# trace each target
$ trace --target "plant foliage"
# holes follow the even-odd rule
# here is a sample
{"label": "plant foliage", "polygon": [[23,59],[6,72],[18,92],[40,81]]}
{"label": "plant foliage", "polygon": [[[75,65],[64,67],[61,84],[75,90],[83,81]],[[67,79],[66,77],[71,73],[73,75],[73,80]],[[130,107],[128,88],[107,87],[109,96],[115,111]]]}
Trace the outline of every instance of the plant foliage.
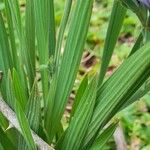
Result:
{"label": "plant foliage", "polygon": [[[64,112],[78,72],[83,52],[91,17],[94,0],[66,0],[65,5],[64,13],[58,30],[56,27],[55,16],[55,5],[53,0],[26,0],[25,7],[25,20],[23,17],[19,0],[0,0],[0,88],[1,96],[7,104],[16,114],[22,132],[15,132],[18,141],[13,143],[12,135],[7,133],[7,129],[9,125],[7,119],[0,113],[0,149],[38,149],[31,130],[33,130],[38,136],[56,149],[61,150],[98,150],[102,148],[113,134],[116,128],[117,123],[111,120],[119,111],[131,104],[146,94],[150,89],[150,84],[148,81],[150,74],[150,16],[149,5],[135,0],[114,0],[105,42],[102,59],[101,68],[97,71],[97,75],[93,74],[90,76],[86,75],[80,85],[77,92],[74,104],[72,109],[71,116],[66,129],[64,131],[62,121]],[[138,17],[141,23],[142,29],[141,33],[129,55],[113,74],[105,81],[105,75],[117,42],[126,14],[128,8],[132,10]],[[66,39],[63,37],[68,26]]]}

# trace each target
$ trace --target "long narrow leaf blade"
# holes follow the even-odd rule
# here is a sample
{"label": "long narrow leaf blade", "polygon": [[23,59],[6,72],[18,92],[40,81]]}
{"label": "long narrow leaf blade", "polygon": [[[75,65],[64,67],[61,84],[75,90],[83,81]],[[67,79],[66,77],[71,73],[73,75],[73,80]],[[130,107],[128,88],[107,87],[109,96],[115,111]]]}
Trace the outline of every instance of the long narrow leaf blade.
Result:
{"label": "long narrow leaf blade", "polygon": [[72,0],[67,0],[65,6],[64,14],[60,24],[59,35],[58,33],[58,38],[56,46],[55,57],[55,64],[58,65],[61,58],[60,59],[61,48],[63,40],[64,33],[67,25],[70,14],[72,4]]}
{"label": "long narrow leaf blade", "polygon": [[76,110],[77,109],[81,99],[86,88],[88,84],[88,76],[85,76],[85,77],[81,83],[77,92],[76,95],[72,109],[70,118],[73,117]]}
{"label": "long narrow leaf blade", "polygon": [[27,100],[28,100],[26,93],[25,95],[24,88],[21,86],[21,82],[18,74],[15,69],[13,71],[13,75],[12,82],[15,96],[18,101],[18,102],[24,111],[25,111],[25,108],[27,104]]}
{"label": "long narrow leaf blade", "polygon": [[122,109],[128,106],[138,100],[139,100],[150,91],[150,83],[144,83],[139,90],[135,92],[132,96],[124,105],[121,109]]}
{"label": "long narrow leaf blade", "polygon": [[[49,27],[49,55],[54,57],[55,51],[56,42],[56,38],[55,35],[56,37],[55,33],[56,35],[55,30],[55,17],[54,4],[54,0],[50,0],[47,2],[50,2],[46,5],[49,5],[49,10],[48,8],[49,12],[47,12],[47,17],[49,17],[49,24],[48,29]],[[49,15],[50,13],[51,17],[50,18]]]}
{"label": "long narrow leaf blade", "polygon": [[8,30],[10,42],[11,47],[11,51],[13,59],[13,66],[16,70],[19,64],[20,59],[19,58],[17,55],[17,50],[15,38],[15,34],[13,20],[11,12],[11,9],[8,1],[7,0],[3,1],[5,2],[5,9],[8,25]]}
{"label": "long narrow leaf blade", "polygon": [[126,14],[126,8],[123,6],[122,5],[121,1],[117,0],[114,1],[114,2],[112,11],[110,20],[109,25],[107,32],[106,40],[105,42],[103,54],[102,58],[102,62],[100,72],[99,81],[99,85],[101,85],[103,81],[105,75],[112,55],[118,38],[118,36],[120,32],[121,28],[123,24],[124,19]]}
{"label": "long narrow leaf blade", "polygon": [[[52,10],[50,10],[51,6],[53,10],[53,6],[53,0],[42,0],[44,1],[38,0],[34,0],[34,4],[35,20],[36,35],[37,41],[37,47],[39,59],[40,68],[42,84],[43,94],[44,101],[45,100],[48,94],[48,83],[49,79],[48,74],[49,76],[48,68],[50,64],[49,65],[50,54],[49,50],[49,46],[51,46],[49,42],[50,39],[51,37],[49,37],[54,35],[49,35],[50,29],[51,28],[50,23],[50,18],[54,19],[53,18],[54,12],[50,14],[50,13]],[[53,38],[54,37],[52,37],[52,41],[54,41]]]}
{"label": "long narrow leaf blade", "polygon": [[0,69],[2,77],[1,76],[0,86],[2,94],[2,96],[6,99],[7,96],[5,95],[7,95],[6,90],[6,80],[8,69],[12,69],[13,64],[12,61],[12,56],[10,50],[9,43],[7,35],[7,33],[4,22],[1,11],[0,14]]}
{"label": "long narrow leaf blade", "polygon": [[135,53],[126,60],[119,68],[105,83],[98,91],[96,107],[93,116],[92,120],[90,124],[88,133],[86,137],[86,143],[85,145],[95,136],[96,132],[104,126],[120,109],[127,100],[134,94],[149,77],[150,73],[150,43],[148,43]]}
{"label": "long narrow leaf blade", "polygon": [[87,87],[83,95],[81,100],[80,101],[78,106],[73,117],[67,130],[67,132],[64,138],[64,139],[61,150],[78,150],[83,139],[88,126],[90,120],[92,115],[94,106],[95,104],[96,93],[97,83],[96,85],[97,80],[94,78],[91,82]]}
{"label": "long narrow leaf blade", "polygon": [[141,45],[142,47],[143,37],[143,33],[141,32],[138,37],[129,55],[129,57],[135,52],[139,49],[140,49]]}
{"label": "long narrow leaf blade", "polygon": [[[56,90],[55,97],[55,103],[53,108],[52,129],[47,133],[55,132],[55,129],[63,114],[67,101],[68,98],[74,83],[78,69],[83,51],[84,45],[86,39],[87,31],[88,29],[91,16],[93,0],[89,0],[85,1],[81,0],[77,0],[75,8],[74,13],[71,19],[71,22],[67,39],[63,56],[62,60],[58,77]],[[52,137],[54,136],[52,133]]]}
{"label": "long narrow leaf blade", "polygon": [[19,103],[18,102],[17,100],[16,103],[15,109],[16,113],[20,126],[21,130],[22,130],[22,134],[25,139],[27,144],[30,150],[31,149],[36,150],[36,146],[34,142],[33,137],[32,138],[30,127],[27,119]]}
{"label": "long narrow leaf blade", "polygon": [[101,150],[103,147],[107,142],[113,134],[116,128],[117,128],[117,124],[115,123],[112,124],[105,129],[98,137],[94,142],[90,149],[91,150]]}
{"label": "long narrow leaf blade", "polygon": [[34,8],[34,2],[30,0],[26,0],[26,9],[25,26],[25,39],[27,55],[27,60],[30,65],[28,65],[29,67],[29,73],[30,73],[28,77],[30,82],[30,87],[32,88],[34,82],[35,74],[35,60],[36,62],[35,55],[36,55],[35,52],[35,25]]}
{"label": "long narrow leaf blade", "polygon": [[[37,83],[35,82],[32,89],[28,102],[26,110],[26,114],[29,124],[31,128],[34,132],[38,132],[39,127],[40,111],[40,102],[38,97],[37,96]],[[27,150],[29,149],[23,137],[21,135],[19,139],[18,149]]]}

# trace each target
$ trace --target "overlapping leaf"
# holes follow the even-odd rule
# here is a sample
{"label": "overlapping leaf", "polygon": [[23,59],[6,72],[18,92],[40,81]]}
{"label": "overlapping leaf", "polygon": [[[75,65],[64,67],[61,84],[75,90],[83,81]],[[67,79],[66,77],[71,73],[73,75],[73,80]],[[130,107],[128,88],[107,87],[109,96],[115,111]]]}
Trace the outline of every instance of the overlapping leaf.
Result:
{"label": "overlapping leaf", "polygon": [[98,131],[116,114],[127,100],[141,87],[144,82],[148,79],[150,71],[149,66],[150,68],[150,43],[147,43],[147,44],[135,53],[124,62],[119,68],[105,83],[98,91],[97,99],[97,103],[93,116],[91,123],[90,123],[88,132],[86,137],[85,144],[89,143]]}
{"label": "overlapping leaf", "polygon": [[113,123],[110,125],[105,129],[104,130],[98,137],[94,142],[90,149],[91,150],[99,150],[100,149],[101,150],[105,144],[106,144],[109,139],[113,134],[117,126],[117,124],[115,123]]}
{"label": "overlapping leaf", "polygon": [[90,19],[91,15],[92,9],[93,0],[81,1],[83,0],[77,0],[76,3],[73,16],[72,16],[68,35],[66,43],[62,60],[58,77],[56,90],[55,97],[55,101],[53,109],[52,124],[53,124],[50,132],[48,133],[52,133],[52,137],[54,136],[52,132],[55,132],[55,127],[56,129],[57,125],[63,114],[67,101],[69,95],[73,86],[76,76],[80,62],[86,37]]}
{"label": "overlapping leaf", "polygon": [[16,113],[20,126],[21,130],[22,130],[22,134],[27,144],[29,149],[31,149],[36,150],[36,146],[34,142],[33,137],[32,138],[30,127],[27,119],[18,101],[16,101],[15,109]]}
{"label": "overlapping leaf", "polygon": [[61,149],[64,150],[76,150],[80,149],[80,146],[84,137],[86,131],[90,120],[93,112],[93,110],[95,103],[97,83],[97,80],[94,78],[91,82],[86,88],[82,97],[80,101],[73,117],[68,128],[65,136],[63,141]]}

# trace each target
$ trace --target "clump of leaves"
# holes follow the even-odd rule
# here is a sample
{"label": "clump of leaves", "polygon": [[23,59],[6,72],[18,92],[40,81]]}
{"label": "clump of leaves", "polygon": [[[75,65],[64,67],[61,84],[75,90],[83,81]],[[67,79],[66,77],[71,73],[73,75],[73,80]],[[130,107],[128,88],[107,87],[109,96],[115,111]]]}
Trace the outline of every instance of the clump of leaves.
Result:
{"label": "clump of leaves", "polygon": [[[4,110],[0,107],[3,114],[0,115],[0,145],[1,149],[37,149],[41,143],[45,147],[45,140],[48,149],[52,149],[48,145],[54,146],[55,149],[61,150],[67,150],[90,149],[94,150],[101,149],[113,133],[117,125],[117,122],[110,122],[114,115],[121,110],[137,100],[148,92],[150,85],[147,81],[150,75],[150,44],[148,40],[149,35],[147,31],[139,37],[132,50],[129,56],[107,81],[103,81],[112,55],[126,14],[127,8],[131,8],[138,16],[143,25],[149,20],[149,16],[142,7],[149,11],[148,7],[139,4],[134,1],[122,0],[114,0],[113,6],[108,29],[104,49],[100,71],[97,70],[98,74],[91,77],[85,76],[77,92],[71,115],[70,123],[65,131],[61,122],[63,115],[69,96],[74,84],[83,52],[84,47],[92,13],[93,0],[78,0],[74,2],[71,0],[66,0],[65,10],[61,21],[59,30],[56,32],[54,4],[53,0],[32,0],[34,1],[26,0],[25,21],[25,25],[22,19],[19,2],[18,0],[1,0],[2,6],[0,10],[0,68],[1,72],[0,77],[1,82],[0,87],[1,95],[7,104],[15,113],[19,121],[20,128],[14,123]],[[15,130],[9,131],[13,127],[8,127],[9,124],[7,118],[16,127],[18,131]],[[69,26],[67,38],[64,42],[64,34],[67,25]],[[64,50],[61,54],[62,44],[65,44]],[[13,134],[16,138],[16,141],[13,141]],[[10,147],[6,147],[9,143]]]}

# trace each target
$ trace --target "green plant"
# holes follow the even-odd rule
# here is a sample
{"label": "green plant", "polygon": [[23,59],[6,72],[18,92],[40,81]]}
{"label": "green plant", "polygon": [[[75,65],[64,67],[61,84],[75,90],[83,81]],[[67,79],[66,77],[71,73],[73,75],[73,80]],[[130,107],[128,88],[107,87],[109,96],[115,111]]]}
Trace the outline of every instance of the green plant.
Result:
{"label": "green plant", "polygon": [[[68,128],[64,131],[61,121],[69,96],[74,84],[81,59],[92,12],[93,0],[76,0],[73,4],[73,0],[66,0],[65,10],[60,25],[57,35],[56,31],[54,4],[53,0],[26,0],[25,21],[24,24],[18,0],[0,0],[0,79],[0,87],[1,95],[5,101],[1,100],[0,129],[0,149],[36,149],[36,145],[40,148],[51,149],[48,145],[54,146],[58,150],[62,149],[67,150],[90,149],[94,150],[101,149],[113,133],[117,125],[117,121],[110,122],[114,115],[121,110],[137,100],[144,95],[150,90],[150,85],[148,81],[150,74],[150,56],[149,29],[145,27],[127,59],[122,64],[107,81],[103,81],[118,38],[126,13],[128,7],[136,12],[143,26],[149,27],[149,10],[146,6],[137,4],[134,0],[114,0],[111,16],[107,33],[100,72],[98,71],[98,75],[93,74],[93,77],[85,76],[78,90],[73,107]],[[9,107],[14,111],[17,117],[20,127],[14,122],[12,112]],[[8,120],[16,127],[18,131],[14,129],[10,132]],[[64,33],[68,24],[69,28],[66,41],[64,39]],[[64,41],[65,46],[63,54],[60,52]],[[11,115],[8,115],[6,111],[8,109]],[[15,134],[16,140],[12,141]]]}

